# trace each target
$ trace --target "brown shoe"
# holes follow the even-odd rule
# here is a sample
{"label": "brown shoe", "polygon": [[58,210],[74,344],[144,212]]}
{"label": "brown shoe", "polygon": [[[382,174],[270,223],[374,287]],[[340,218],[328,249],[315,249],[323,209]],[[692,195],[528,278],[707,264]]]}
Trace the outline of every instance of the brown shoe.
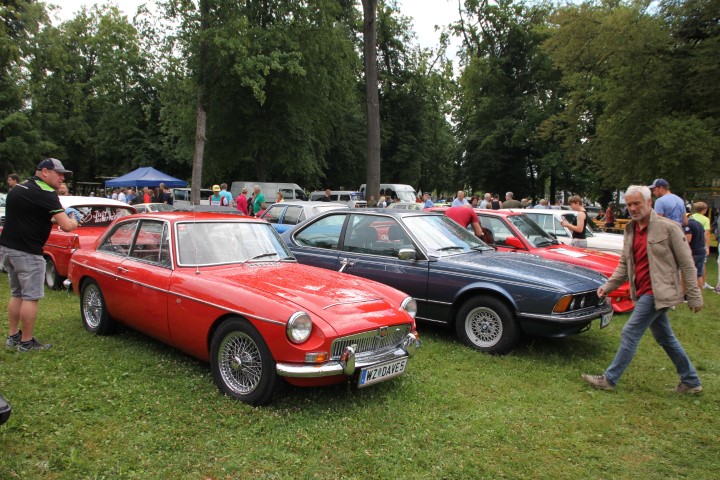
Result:
{"label": "brown shoe", "polygon": [[680,382],[676,387],[671,390],[678,394],[693,394],[693,395],[701,393],[704,388],[700,385],[692,387],[686,384]]}
{"label": "brown shoe", "polygon": [[595,388],[603,390],[614,390],[616,387],[608,381],[605,375],[594,375],[582,374],[582,379],[590,385]]}

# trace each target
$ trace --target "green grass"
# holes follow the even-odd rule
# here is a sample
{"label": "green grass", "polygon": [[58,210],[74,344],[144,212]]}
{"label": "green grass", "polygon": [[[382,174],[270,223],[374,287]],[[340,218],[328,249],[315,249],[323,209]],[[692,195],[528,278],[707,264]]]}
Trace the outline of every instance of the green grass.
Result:
{"label": "green grass", "polygon": [[[706,308],[695,316],[683,305],[671,314],[674,329],[698,369],[706,390],[700,397],[680,397],[668,391],[678,382],[673,366],[648,332],[616,392],[594,391],[581,382],[580,373],[601,373],[614,356],[626,315],[616,316],[610,327],[567,339],[529,339],[509,355],[497,357],[480,354],[459,344],[449,330],[420,325],[424,346],[403,377],[362,390],[346,385],[312,389],[286,388],[269,407],[253,408],[218,394],[207,365],[132,331],[110,337],[95,337],[82,328],[77,297],[50,291],[42,302],[36,332],[39,338],[56,344],[50,351],[21,354],[0,347],[0,391],[14,407],[10,421],[0,428],[0,479],[234,479],[257,478],[460,479],[717,478],[720,467],[720,332],[720,295],[705,290]],[[7,278],[0,277],[2,328],[6,330]],[[714,286],[718,271],[713,255],[709,278]]]}

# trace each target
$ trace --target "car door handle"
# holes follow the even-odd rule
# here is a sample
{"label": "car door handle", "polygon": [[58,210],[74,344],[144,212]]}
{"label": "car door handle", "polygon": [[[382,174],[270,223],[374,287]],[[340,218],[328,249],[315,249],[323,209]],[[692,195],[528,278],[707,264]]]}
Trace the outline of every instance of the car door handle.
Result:
{"label": "car door handle", "polygon": [[339,271],[341,274],[347,267],[351,267],[354,266],[354,262],[353,262],[346,258],[342,258],[341,260],[340,258],[341,269],[340,267]]}
{"label": "car door handle", "polygon": [[119,266],[117,268],[118,272],[122,273],[126,273],[130,271],[129,270]]}

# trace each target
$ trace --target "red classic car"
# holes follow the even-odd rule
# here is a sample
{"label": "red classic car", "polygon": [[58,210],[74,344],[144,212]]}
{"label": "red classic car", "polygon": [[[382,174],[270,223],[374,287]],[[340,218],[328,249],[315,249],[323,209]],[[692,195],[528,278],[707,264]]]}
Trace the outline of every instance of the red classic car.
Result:
{"label": "red classic car", "polygon": [[408,360],[420,345],[414,319],[416,301],[403,293],[380,283],[298,264],[270,224],[258,219],[230,214],[187,212],[165,212],[133,215],[116,220],[92,248],[74,252],[68,277],[81,301],[81,315],[86,329],[99,335],[110,334],[118,322],[153,337],[211,364],[212,375],[221,392],[247,403],[258,406],[270,402],[280,379],[299,386],[316,386],[347,381],[353,377],[360,388],[403,374]]}
{"label": "red classic car", "polygon": [[[618,266],[619,256],[595,250],[583,249],[561,244],[521,211],[476,209],[484,234],[483,240],[500,251],[509,251],[532,254],[549,259],[582,266],[610,276]],[[635,306],[630,298],[629,285],[626,283],[610,294],[609,298],[614,311],[619,313],[631,311]],[[429,210],[438,211],[445,211],[444,207],[436,207]]]}
{"label": "red classic car", "polygon": [[46,260],[46,286],[51,289],[57,289],[61,287],[67,274],[71,256],[74,251],[81,248],[90,248],[101,234],[105,232],[108,226],[117,218],[136,213],[135,209],[129,205],[119,201],[100,197],[70,196],[60,196],[60,202],[67,212],[73,213],[78,220],[79,226],[74,232],[64,232],[57,227],[52,230],[43,250],[43,254]]}

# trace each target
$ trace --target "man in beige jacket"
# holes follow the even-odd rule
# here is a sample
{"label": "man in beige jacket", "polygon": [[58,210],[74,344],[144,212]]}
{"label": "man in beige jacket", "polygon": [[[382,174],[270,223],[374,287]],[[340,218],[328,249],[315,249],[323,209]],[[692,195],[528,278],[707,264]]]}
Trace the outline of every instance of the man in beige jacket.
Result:
{"label": "man in beige jacket", "polygon": [[697,314],[703,307],[702,295],[696,281],[696,269],[682,229],[674,222],[660,216],[653,210],[650,189],[645,186],[630,186],[625,193],[625,202],[632,220],[626,227],[624,235],[624,248],[618,267],[606,284],[600,287],[597,292],[602,299],[626,281],[630,284],[631,296],[636,303],[634,311],[622,330],[620,347],[612,363],[602,375],[582,375],[582,379],[597,389],[610,390],[615,388],[623,373],[632,360],[644,332],[649,328],[658,344],[661,345],[674,364],[681,380],[673,390],[677,393],[697,394],[702,391],[701,382],[694,367],[682,346],[673,333],[667,313],[669,308],[682,303],[684,294],[681,280],[683,278],[689,309]]}

